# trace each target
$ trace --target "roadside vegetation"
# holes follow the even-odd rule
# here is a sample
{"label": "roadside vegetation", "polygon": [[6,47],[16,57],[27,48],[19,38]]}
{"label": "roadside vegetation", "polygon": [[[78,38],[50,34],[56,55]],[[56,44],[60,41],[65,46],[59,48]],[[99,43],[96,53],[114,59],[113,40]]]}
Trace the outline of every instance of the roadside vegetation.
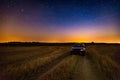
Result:
{"label": "roadside vegetation", "polygon": [[[9,66],[13,64],[15,65],[26,61],[27,60],[33,59],[34,57],[34,59],[38,57],[42,57],[46,55],[48,55],[48,53],[50,53],[59,48],[60,47],[55,46],[57,47],[51,47],[42,46],[38,47],[9,47],[3,48],[3,50],[1,49],[0,51],[1,55],[0,53],[1,57],[0,55],[1,60],[0,64],[3,66],[7,67],[7,64]],[[4,50],[5,48],[7,50]]]}
{"label": "roadside vegetation", "polygon": [[[37,56],[39,57],[28,59],[28,57],[25,61],[24,59],[20,64],[12,64],[8,66],[5,68],[4,69],[2,72],[3,79],[4,78],[7,80],[9,79],[14,80],[21,80],[26,79],[27,76],[31,76],[33,74],[38,72],[39,70],[39,72],[43,70],[44,69],[43,66],[45,66],[53,61],[60,56],[64,54],[66,54],[64,53],[68,51],[67,47],[65,50],[64,47],[61,47],[57,48],[57,49],[56,51],[54,46],[53,48],[51,48],[53,51],[49,53],[49,52],[46,53],[48,54],[43,57]],[[42,51],[46,51],[48,50],[44,50]],[[33,51],[33,55],[34,57],[34,53]],[[22,53],[21,54],[22,56]]]}
{"label": "roadside vegetation", "polygon": [[[89,54],[89,56],[94,62],[97,66],[100,71],[104,74],[104,77],[106,77],[106,80],[120,80],[120,63],[118,57],[120,57],[120,51],[119,52],[120,46],[118,45],[92,45],[88,46],[87,50]],[[119,55],[119,56],[115,56],[118,55]]]}

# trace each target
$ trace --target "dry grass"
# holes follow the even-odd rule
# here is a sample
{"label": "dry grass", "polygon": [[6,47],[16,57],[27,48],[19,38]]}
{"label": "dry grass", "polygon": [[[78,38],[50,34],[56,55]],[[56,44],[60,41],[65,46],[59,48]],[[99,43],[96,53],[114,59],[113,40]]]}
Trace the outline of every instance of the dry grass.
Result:
{"label": "dry grass", "polygon": [[53,69],[49,71],[46,75],[42,76],[43,77],[37,80],[64,80],[62,79],[66,80],[70,80],[73,72],[73,70],[75,66],[77,58],[75,57],[78,57],[74,55],[72,56],[71,56],[64,60],[60,63]]}
{"label": "dry grass", "polygon": [[112,45],[108,46],[110,45],[96,45],[92,46],[92,45],[88,47],[88,52],[93,61],[94,61],[101,72],[104,73],[104,77],[105,76],[107,80],[119,80],[120,78],[120,64],[118,63],[117,62],[114,58],[115,56],[114,57],[115,52],[119,50],[119,47],[115,46],[110,46]]}
{"label": "dry grass", "polygon": [[0,56],[2,60],[2,64],[3,62],[6,63],[15,62],[16,61],[29,58],[30,57],[36,56],[37,54],[37,56],[44,53],[48,53],[48,51],[53,51],[57,49],[59,47],[55,46],[57,47],[53,47],[47,46],[48,47],[44,46],[39,46],[41,47],[6,47],[0,48],[0,55],[2,56]]}
{"label": "dry grass", "polygon": [[[13,64],[8,66],[2,71],[2,75],[6,80],[10,79],[11,80],[18,80],[20,77],[22,79],[26,77],[26,75],[28,75],[32,72],[36,72],[38,68],[38,67],[45,66],[47,66],[45,65],[51,62],[58,57],[62,55],[67,51],[68,51],[68,49],[63,47],[61,47],[56,50],[55,51],[55,47],[54,47],[50,49],[54,50],[54,51],[50,53],[46,53],[49,54],[43,57],[38,57],[34,59],[31,59],[23,61],[18,65],[17,64]],[[33,54],[34,56],[34,52],[33,50]]]}

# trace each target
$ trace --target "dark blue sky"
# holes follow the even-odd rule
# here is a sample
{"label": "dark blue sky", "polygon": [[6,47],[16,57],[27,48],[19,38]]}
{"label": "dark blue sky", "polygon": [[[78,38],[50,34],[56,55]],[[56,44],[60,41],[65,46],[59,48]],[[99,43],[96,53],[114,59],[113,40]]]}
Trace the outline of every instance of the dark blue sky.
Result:
{"label": "dark blue sky", "polygon": [[[0,1],[1,25],[1,29],[4,35],[4,37],[6,36],[6,38],[0,41],[8,41],[12,40],[13,41],[14,39],[20,41],[46,41],[72,41],[92,41],[89,39],[93,39],[93,41],[100,37],[100,41],[105,41],[101,39],[106,36],[114,38],[113,37],[114,35],[116,41],[120,41],[118,38],[119,34],[120,16],[120,1],[118,0],[2,0]],[[106,30],[110,30],[110,34],[106,34]],[[7,36],[13,36],[13,38],[8,38]],[[15,36],[20,36],[20,39],[19,39]],[[15,28],[16,32],[13,32]],[[93,34],[96,34],[97,32],[98,36]],[[110,42],[111,41],[113,40],[110,38]],[[11,33],[11,35],[9,34],[7,33]],[[50,38],[53,37],[53,39]],[[57,37],[60,36],[62,37]]]}

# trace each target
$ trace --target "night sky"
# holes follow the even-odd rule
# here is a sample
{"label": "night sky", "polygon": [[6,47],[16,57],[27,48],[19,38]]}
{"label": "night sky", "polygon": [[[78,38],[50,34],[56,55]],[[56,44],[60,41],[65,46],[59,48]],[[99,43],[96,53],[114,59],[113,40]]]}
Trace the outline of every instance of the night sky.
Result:
{"label": "night sky", "polygon": [[93,42],[91,41],[98,42],[120,42],[120,0],[0,0],[0,42],[19,41],[25,42],[28,41],[51,42]]}

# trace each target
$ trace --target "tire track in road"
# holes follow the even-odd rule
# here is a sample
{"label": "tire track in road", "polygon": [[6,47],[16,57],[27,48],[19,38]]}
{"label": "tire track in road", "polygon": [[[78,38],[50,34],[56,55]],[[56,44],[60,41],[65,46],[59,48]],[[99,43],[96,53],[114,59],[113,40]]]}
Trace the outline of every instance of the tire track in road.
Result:
{"label": "tire track in road", "polygon": [[78,56],[77,58],[77,62],[74,69],[74,72],[73,72],[71,80],[104,80],[102,76],[98,70],[97,69],[95,65],[95,64],[92,63],[86,56],[82,57],[83,56]]}

